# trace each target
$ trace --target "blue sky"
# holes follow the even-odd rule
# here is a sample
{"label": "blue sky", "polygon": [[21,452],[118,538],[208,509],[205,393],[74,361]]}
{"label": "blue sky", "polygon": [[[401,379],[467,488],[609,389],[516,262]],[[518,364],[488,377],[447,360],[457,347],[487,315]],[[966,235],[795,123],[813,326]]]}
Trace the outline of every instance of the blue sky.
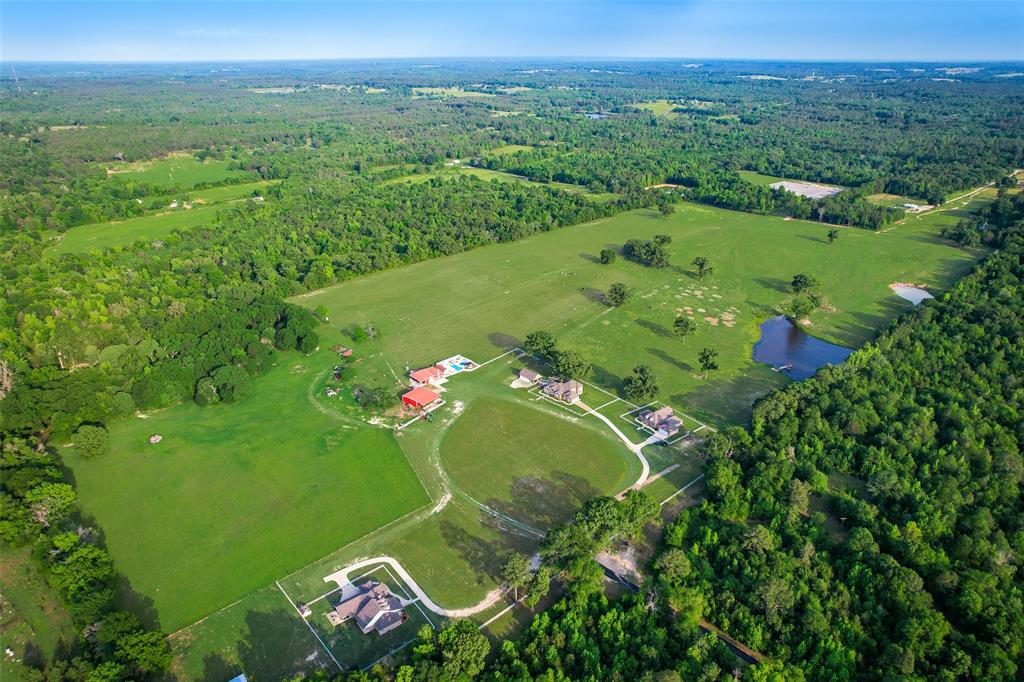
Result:
{"label": "blue sky", "polygon": [[590,2],[583,0],[391,0],[170,2],[165,0],[102,2],[84,0],[63,2],[3,0],[0,4],[0,57],[5,60],[226,60],[318,58],[536,56],[647,57],[829,60],[959,60],[1024,59],[1024,1],[979,0],[956,2],[948,0],[806,0],[786,1],[707,0]]}

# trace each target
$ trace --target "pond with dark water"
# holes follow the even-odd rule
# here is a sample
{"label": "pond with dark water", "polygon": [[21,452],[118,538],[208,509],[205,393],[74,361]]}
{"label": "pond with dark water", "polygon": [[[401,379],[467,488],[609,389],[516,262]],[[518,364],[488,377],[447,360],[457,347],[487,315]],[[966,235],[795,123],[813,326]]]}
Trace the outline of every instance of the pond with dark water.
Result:
{"label": "pond with dark water", "polygon": [[753,360],[765,364],[795,380],[801,380],[813,376],[818,369],[829,364],[836,365],[844,361],[854,350],[831,343],[812,336],[793,324],[787,317],[780,315],[768,319],[760,325],[761,339],[753,346]]}

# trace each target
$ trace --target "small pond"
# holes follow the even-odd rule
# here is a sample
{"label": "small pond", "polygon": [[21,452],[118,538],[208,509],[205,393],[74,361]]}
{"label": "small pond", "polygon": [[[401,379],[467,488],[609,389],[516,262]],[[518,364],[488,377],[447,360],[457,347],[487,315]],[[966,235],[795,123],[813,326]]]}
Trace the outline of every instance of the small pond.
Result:
{"label": "small pond", "polygon": [[896,295],[916,305],[925,300],[935,298],[927,290],[909,285],[895,284],[890,287]]}
{"label": "small pond", "polygon": [[794,325],[783,314],[769,319],[760,324],[761,338],[753,347],[753,360],[768,365],[796,381],[811,377],[820,368],[828,364],[836,365],[845,360],[854,350],[813,337]]}

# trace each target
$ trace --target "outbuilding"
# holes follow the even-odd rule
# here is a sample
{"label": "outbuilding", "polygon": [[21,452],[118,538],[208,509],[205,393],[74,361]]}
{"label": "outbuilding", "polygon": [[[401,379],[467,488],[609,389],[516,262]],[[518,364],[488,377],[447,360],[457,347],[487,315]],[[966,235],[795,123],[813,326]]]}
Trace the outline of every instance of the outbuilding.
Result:
{"label": "outbuilding", "polygon": [[432,404],[440,399],[440,395],[429,389],[423,386],[419,386],[402,395],[402,402],[412,407],[422,409]]}

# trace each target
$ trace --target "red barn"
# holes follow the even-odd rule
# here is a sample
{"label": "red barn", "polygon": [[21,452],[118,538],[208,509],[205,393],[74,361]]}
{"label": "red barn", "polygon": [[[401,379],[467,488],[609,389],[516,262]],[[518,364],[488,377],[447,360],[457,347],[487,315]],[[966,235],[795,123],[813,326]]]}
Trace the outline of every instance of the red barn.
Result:
{"label": "red barn", "polygon": [[440,395],[427,388],[421,386],[413,389],[406,393],[402,397],[402,402],[407,405],[417,408],[424,408],[440,399]]}

